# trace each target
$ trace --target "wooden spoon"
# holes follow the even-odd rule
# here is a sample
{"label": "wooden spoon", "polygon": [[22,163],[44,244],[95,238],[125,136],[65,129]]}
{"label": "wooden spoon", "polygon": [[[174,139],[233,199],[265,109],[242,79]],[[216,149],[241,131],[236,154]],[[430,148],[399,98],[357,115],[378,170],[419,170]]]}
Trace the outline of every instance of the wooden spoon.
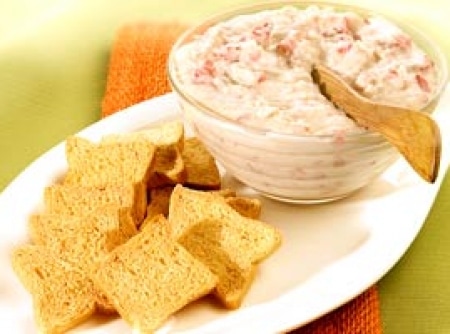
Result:
{"label": "wooden spoon", "polygon": [[430,183],[434,182],[438,174],[441,155],[441,138],[439,128],[435,121],[425,112],[372,102],[358,93],[337,74],[325,66],[315,65],[312,71],[313,80],[318,84],[322,94],[331,101],[359,124],[382,135],[401,153],[416,172],[425,180]]}

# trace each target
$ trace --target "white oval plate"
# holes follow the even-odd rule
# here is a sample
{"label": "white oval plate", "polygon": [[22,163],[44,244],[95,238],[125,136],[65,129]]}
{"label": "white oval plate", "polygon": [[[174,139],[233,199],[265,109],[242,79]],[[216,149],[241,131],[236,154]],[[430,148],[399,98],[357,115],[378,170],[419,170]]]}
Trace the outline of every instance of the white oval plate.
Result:
{"label": "white oval plate", "polygon": [[[181,333],[274,333],[287,330],[307,323],[347,302],[378,281],[399,260],[419,232],[433,203],[449,163],[448,139],[450,120],[450,113],[442,111],[450,108],[450,95],[448,90],[434,116],[441,126],[444,139],[441,173],[435,184],[431,185],[421,181],[402,159],[370,185],[347,199],[327,204],[306,206],[286,204],[263,198],[262,219],[278,227],[284,235],[283,245],[276,253],[261,265],[255,281],[242,307],[234,311],[223,311],[206,300],[190,305],[176,314],[160,332]],[[27,239],[26,225],[29,215],[40,208],[44,187],[56,181],[66,170],[64,143],[60,143],[39,158],[20,174],[2,193],[0,199],[0,328],[9,328],[8,333],[35,333],[30,297],[19,283],[10,266],[9,255],[12,247]],[[180,117],[174,96],[169,94],[134,106],[94,124],[79,133],[83,137],[96,140],[105,134],[130,131],[163,121]],[[132,333],[131,329],[121,320],[93,319],[73,330],[72,333]],[[254,193],[224,173],[224,184],[242,193]]]}

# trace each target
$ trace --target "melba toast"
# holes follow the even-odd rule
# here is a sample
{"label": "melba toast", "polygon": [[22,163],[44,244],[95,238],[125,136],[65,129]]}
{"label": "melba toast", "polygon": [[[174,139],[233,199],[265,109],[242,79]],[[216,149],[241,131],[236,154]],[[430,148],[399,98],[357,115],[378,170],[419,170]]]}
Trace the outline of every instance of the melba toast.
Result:
{"label": "melba toast", "polygon": [[256,198],[241,196],[232,189],[222,188],[220,173],[216,161],[197,137],[185,138],[183,123],[176,121],[129,133],[106,135],[97,143],[74,135],[66,140],[67,172],[62,182],[50,185],[44,189],[44,208],[30,217],[28,224],[29,242],[16,248],[12,256],[13,267],[22,284],[32,297],[35,321],[40,332],[52,334],[64,333],[96,315],[119,316],[139,333],[153,333],[165,323],[169,317],[190,303],[211,294],[224,309],[235,309],[241,306],[254,281],[259,264],[280,246],[281,233],[272,226],[259,220],[262,208],[260,201]]}

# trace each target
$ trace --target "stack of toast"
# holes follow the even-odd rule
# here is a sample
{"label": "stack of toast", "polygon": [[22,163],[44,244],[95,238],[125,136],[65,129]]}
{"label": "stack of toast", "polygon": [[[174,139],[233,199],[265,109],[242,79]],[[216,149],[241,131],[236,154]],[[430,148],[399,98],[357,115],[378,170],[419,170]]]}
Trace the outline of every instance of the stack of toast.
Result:
{"label": "stack of toast", "polygon": [[281,243],[281,234],[276,228],[259,220],[262,205],[258,199],[239,196],[233,190],[221,188],[221,177],[214,158],[196,137],[185,137],[183,124],[177,120],[135,132],[105,136],[96,143],[77,136],[66,139],[67,174],[60,183],[48,186],[44,192],[44,209],[30,217],[28,229],[31,241],[16,248],[12,255],[13,268],[25,288],[32,296],[36,324],[40,333],[63,333],[96,314],[120,315],[137,333],[153,333],[173,314],[188,304],[206,295],[213,295],[224,308],[233,309],[240,307],[252,283],[259,263],[272,254]]}

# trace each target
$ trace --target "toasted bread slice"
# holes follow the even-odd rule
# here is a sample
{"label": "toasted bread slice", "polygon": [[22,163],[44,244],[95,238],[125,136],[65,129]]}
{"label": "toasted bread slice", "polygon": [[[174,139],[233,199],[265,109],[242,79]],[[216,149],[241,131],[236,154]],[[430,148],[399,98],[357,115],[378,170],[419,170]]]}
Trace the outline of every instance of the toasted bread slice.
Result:
{"label": "toasted bread slice", "polygon": [[145,185],[130,185],[120,184],[105,186],[88,186],[66,185],[55,184],[44,189],[44,204],[46,213],[68,216],[84,216],[105,206],[115,206],[118,208],[129,208],[137,226],[141,223],[146,213],[147,205],[147,194]]}
{"label": "toasted bread slice", "polygon": [[31,245],[24,245],[14,250],[12,257],[12,264],[15,271],[24,286],[32,296],[35,319],[40,333],[57,334],[64,333],[89,318],[95,310],[94,288],[91,281],[82,269],[63,260],[54,253],[44,247]]}
{"label": "toasted bread slice", "polygon": [[247,258],[249,263],[257,263],[263,260],[274,252],[279,246],[282,240],[281,233],[273,226],[261,221],[244,217],[231,207],[227,203],[225,198],[213,192],[206,192],[189,189],[181,185],[177,185],[173,190],[170,201],[169,213],[169,217],[174,237],[177,239],[181,237],[193,227],[200,222],[206,219],[211,220],[215,220],[223,229],[221,244],[225,247],[230,247],[241,250],[241,256]]}
{"label": "toasted bread slice", "polygon": [[235,197],[227,197],[226,200],[227,204],[231,206],[232,208],[243,216],[249,218],[254,219],[258,219],[261,214],[261,202],[259,199],[255,198],[243,197],[237,196]]}
{"label": "toasted bread slice", "polygon": [[149,203],[147,207],[147,213],[146,218],[142,224],[141,223],[140,229],[142,230],[149,221],[154,217],[161,214],[166,217],[168,216],[169,210],[170,197],[174,187],[168,186],[165,187],[150,189]]}
{"label": "toasted bread slice", "polygon": [[[114,207],[104,207],[96,211],[92,212],[88,215],[78,217],[72,216],[65,216],[52,214],[36,215],[31,218],[29,224],[29,232],[32,240],[35,244],[43,246],[59,255],[66,261],[79,266],[87,271],[92,270],[96,263],[108,254],[116,247],[124,243],[137,233],[135,224],[128,210],[124,209],[118,210]],[[97,308],[100,313],[107,314],[115,313],[115,308],[100,291],[95,291]]]}
{"label": "toasted bread slice", "polygon": [[116,247],[124,243],[137,233],[137,230],[129,210],[125,209],[118,209],[113,206],[107,206],[82,216],[66,216],[54,214],[42,214],[32,216],[27,227],[32,241],[37,245],[43,246],[53,251],[66,260],[87,269],[100,259],[108,254]]}
{"label": "toasted bread slice", "polygon": [[214,158],[199,139],[195,137],[187,138],[184,143],[184,149],[182,153],[184,163],[187,174],[187,179],[183,184],[190,188],[204,190],[218,190],[221,186],[221,179],[219,171]]}
{"label": "toasted bread slice", "polygon": [[168,224],[164,216],[160,215],[153,218],[154,222],[149,223],[143,231],[132,238],[126,243],[118,247],[103,261],[99,265],[93,276],[94,282],[106,295],[115,306],[120,315],[139,333],[152,333],[166,321],[168,317],[189,303],[207,294],[215,287],[217,279],[206,266],[196,259],[181,246],[172,239]]}
{"label": "toasted bread slice", "polygon": [[93,151],[96,145],[89,140],[81,137],[71,136],[66,139],[65,149],[65,153],[68,166],[72,166],[76,167],[83,164],[83,158],[92,155],[92,151]]}
{"label": "toasted bread slice", "polygon": [[136,140],[124,142],[111,142],[95,144],[81,137],[73,136],[66,139],[66,155],[68,163],[68,171],[64,179],[64,183],[68,184],[86,186],[104,186],[112,184],[138,184],[142,183],[146,184],[150,177],[152,172],[154,161],[155,146],[147,140],[137,138]]}
{"label": "toasted bread slice", "polygon": [[178,147],[170,146],[160,146],[156,148],[154,170],[147,184],[148,188],[153,188],[167,186],[185,182],[187,178],[187,173],[182,155]]}
{"label": "toasted bread slice", "polygon": [[225,307],[232,309],[240,306],[253,281],[256,265],[275,251],[281,242],[281,234],[273,227],[260,221],[246,218],[229,206],[225,198],[218,193],[192,190],[179,185],[173,189],[170,201],[169,214],[169,219],[173,232],[174,237],[193,255],[208,266],[212,272],[219,277],[219,281],[214,292]]}
{"label": "toasted bread slice", "polygon": [[134,141],[138,138],[143,138],[151,142],[156,146],[173,146],[178,147],[179,151],[183,151],[184,145],[184,127],[181,121],[176,120],[162,123],[145,129],[123,134],[119,134],[107,135],[102,138],[102,142],[107,143],[114,143],[120,141]]}
{"label": "toasted bread slice", "polygon": [[215,289],[215,294],[225,307],[229,309],[235,309],[241,306],[242,302],[248,291],[255,277],[256,266],[253,265],[240,257],[236,256],[239,250],[232,250],[224,248],[221,241],[221,237],[222,233],[227,233],[224,228],[214,220],[205,219],[200,223],[194,226],[179,239],[179,243],[195,257],[204,263],[219,279]]}
{"label": "toasted bread slice", "polygon": [[[173,187],[171,186],[164,187],[156,188],[150,190],[149,204],[147,207],[147,215],[145,220],[140,227],[142,229],[145,223],[155,216],[161,214],[167,217],[169,213],[170,196],[172,195]],[[256,216],[256,210],[257,202],[252,199],[248,202],[246,198],[240,197],[234,201],[233,198],[236,197],[236,191],[229,189],[222,189],[218,190],[211,190],[215,193],[227,198],[227,202],[231,202],[231,206],[245,216],[249,214],[252,218]]]}
{"label": "toasted bread slice", "polygon": [[232,189],[228,188],[222,188],[224,189],[212,190],[211,192],[218,194],[225,198],[234,197],[238,196],[237,195],[236,191]]}
{"label": "toasted bread slice", "polygon": [[153,188],[185,182],[187,175],[185,170],[184,163],[181,153],[184,146],[184,127],[181,121],[171,121],[143,130],[128,133],[108,135],[101,139],[101,143],[108,143],[131,142],[143,139],[147,140],[155,146],[155,161],[152,174],[148,182],[148,187]]}

